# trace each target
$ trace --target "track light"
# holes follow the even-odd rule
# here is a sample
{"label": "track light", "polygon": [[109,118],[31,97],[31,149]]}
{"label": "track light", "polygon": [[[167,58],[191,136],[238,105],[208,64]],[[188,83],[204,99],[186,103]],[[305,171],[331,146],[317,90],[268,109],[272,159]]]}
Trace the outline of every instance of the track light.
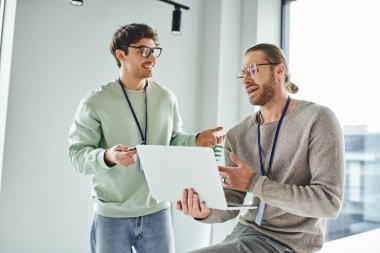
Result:
{"label": "track light", "polygon": [[73,5],[78,6],[82,6],[83,4],[83,0],[70,0],[70,3]]}
{"label": "track light", "polygon": [[174,6],[172,21],[172,34],[175,35],[180,35],[181,33],[180,29],[181,25],[181,8],[187,10],[191,9],[187,6],[182,5],[178,3],[168,0],[158,0],[169,4],[175,5]]}
{"label": "track light", "polygon": [[181,33],[180,29],[181,23],[181,12],[180,8],[175,7],[174,11],[173,9],[172,26],[172,34],[175,35],[180,35]]}

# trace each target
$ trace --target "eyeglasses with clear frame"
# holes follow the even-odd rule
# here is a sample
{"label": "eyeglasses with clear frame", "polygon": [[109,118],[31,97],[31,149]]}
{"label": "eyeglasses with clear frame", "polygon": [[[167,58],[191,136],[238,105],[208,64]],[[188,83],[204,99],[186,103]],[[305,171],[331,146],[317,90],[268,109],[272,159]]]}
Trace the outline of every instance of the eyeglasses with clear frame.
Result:
{"label": "eyeglasses with clear frame", "polygon": [[126,47],[128,48],[129,47],[139,49],[142,57],[147,58],[152,54],[157,58],[160,56],[162,49],[161,47],[155,47],[153,48],[145,46],[132,46],[130,45]]}
{"label": "eyeglasses with clear frame", "polygon": [[246,68],[236,75],[237,80],[244,79],[248,73],[253,79],[254,75],[258,72],[258,66],[266,65],[270,65],[275,66],[279,64],[277,63],[264,63],[260,64],[252,63],[253,64],[249,64]]}

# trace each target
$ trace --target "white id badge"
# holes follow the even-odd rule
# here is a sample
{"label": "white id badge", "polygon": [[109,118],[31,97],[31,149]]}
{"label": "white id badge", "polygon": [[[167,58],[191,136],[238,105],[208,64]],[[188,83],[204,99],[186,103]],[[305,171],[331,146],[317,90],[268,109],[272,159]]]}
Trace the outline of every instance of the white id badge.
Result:
{"label": "white id badge", "polygon": [[256,216],[255,223],[260,226],[261,226],[263,218],[264,211],[265,207],[265,202],[264,202],[261,200],[260,200],[256,214]]}

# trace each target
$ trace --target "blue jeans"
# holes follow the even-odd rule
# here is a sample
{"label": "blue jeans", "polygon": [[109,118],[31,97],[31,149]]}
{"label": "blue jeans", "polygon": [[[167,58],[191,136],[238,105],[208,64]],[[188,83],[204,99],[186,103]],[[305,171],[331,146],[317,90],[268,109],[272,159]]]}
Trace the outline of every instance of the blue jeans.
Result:
{"label": "blue jeans", "polygon": [[175,253],[173,226],[172,227],[171,213],[169,208],[166,209],[152,214],[143,216],[128,218],[120,218],[106,217],[95,214],[94,217],[91,230],[91,249],[92,253],[132,253],[132,245],[138,253],[149,253],[153,252],[162,253]]}

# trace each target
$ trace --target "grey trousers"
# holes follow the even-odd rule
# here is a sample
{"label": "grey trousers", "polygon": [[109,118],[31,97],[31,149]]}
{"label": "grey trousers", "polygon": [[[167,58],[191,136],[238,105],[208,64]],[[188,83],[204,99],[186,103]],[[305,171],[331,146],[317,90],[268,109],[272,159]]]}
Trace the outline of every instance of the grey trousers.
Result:
{"label": "grey trousers", "polygon": [[245,253],[290,253],[295,252],[285,246],[278,243],[259,232],[248,226],[238,223],[231,234],[230,234],[220,243],[204,248],[193,251],[190,253],[230,253],[234,252]]}

